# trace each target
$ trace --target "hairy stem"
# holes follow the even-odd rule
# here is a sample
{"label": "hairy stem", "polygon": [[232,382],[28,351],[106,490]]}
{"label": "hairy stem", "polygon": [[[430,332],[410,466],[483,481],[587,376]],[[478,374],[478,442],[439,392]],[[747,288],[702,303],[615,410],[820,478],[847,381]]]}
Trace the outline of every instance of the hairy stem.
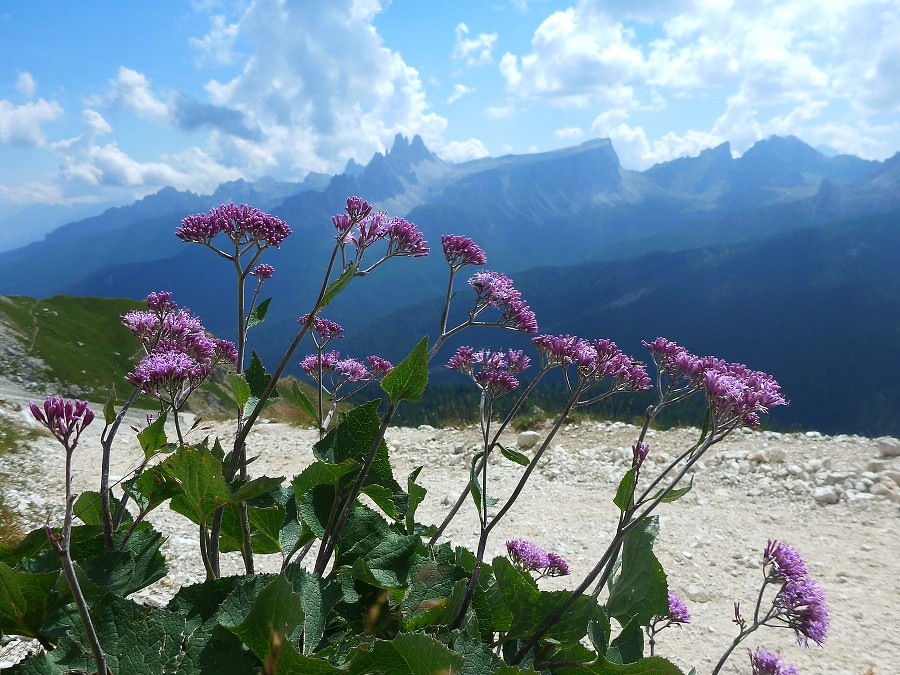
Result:
{"label": "hairy stem", "polygon": [[[114,550],[113,533],[118,524],[111,514],[109,476],[112,445],[120,425],[127,411],[137,396],[139,389],[135,387],[112,423],[106,426],[101,435],[102,460],[101,465],[101,479],[100,484],[101,506],[104,534],[104,541],[108,551]],[[123,501],[127,498],[123,495]]]}

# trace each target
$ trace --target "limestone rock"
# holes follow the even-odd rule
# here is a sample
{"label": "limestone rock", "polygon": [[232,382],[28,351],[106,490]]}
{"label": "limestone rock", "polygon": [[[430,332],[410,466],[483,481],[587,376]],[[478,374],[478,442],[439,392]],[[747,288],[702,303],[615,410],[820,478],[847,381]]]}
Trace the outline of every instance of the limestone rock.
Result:
{"label": "limestone rock", "polygon": [[517,439],[517,447],[521,450],[526,450],[532,448],[539,443],[542,437],[538,432],[532,431],[525,431],[518,434]]}

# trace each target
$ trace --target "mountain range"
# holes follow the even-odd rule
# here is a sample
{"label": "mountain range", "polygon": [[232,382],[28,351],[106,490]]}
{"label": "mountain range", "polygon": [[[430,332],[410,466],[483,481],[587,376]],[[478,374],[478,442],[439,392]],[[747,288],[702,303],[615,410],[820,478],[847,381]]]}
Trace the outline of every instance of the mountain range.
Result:
{"label": "mountain range", "polygon": [[[45,297],[56,294],[141,298],[153,290],[174,290],[176,300],[199,314],[209,329],[228,338],[234,332],[231,305],[221,288],[234,288],[233,270],[203,247],[183,245],[173,234],[182,217],[231,201],[250,203],[287,220],[295,233],[263,259],[277,268],[264,290],[274,296],[269,319],[251,336],[265,363],[274,363],[296,329],[296,317],[307,312],[334,240],[331,215],[341,210],[348,195],[359,194],[380,209],[417,223],[435,254],[423,259],[394,261],[355,283],[328,308],[328,316],[346,325],[345,349],[364,349],[397,359],[434,325],[446,282],[446,266],[440,253],[440,234],[469,235],[487,252],[489,267],[510,274],[537,313],[542,331],[612,337],[628,352],[638,354],[641,340],[665,335],[698,352],[712,353],[775,373],[794,403],[777,417],[781,423],[832,432],[899,433],[900,421],[887,402],[897,400],[900,363],[888,347],[900,337],[898,216],[900,212],[900,153],[882,163],[844,155],[826,156],[794,137],[770,137],[736,158],[726,144],[640,172],[623,169],[608,138],[546,153],[481,159],[459,164],[444,163],[416,136],[411,141],[398,135],[388,153],[377,153],[365,167],[351,162],[340,176],[309,175],[302,183],[234,181],[205,196],[166,188],[135,203],[60,227],[38,242],[0,254],[0,294]],[[835,362],[866,364],[866,383],[835,370]],[[464,340],[498,340],[484,332]],[[459,284],[459,302],[464,304],[467,288]]]}

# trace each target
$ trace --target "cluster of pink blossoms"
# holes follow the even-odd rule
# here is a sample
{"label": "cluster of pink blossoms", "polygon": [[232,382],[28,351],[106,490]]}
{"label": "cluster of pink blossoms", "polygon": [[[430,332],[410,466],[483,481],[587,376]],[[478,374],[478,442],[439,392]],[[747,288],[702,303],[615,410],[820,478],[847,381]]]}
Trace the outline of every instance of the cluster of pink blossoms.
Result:
{"label": "cluster of pink blossoms", "polygon": [[393,365],[386,359],[373,355],[366,358],[366,366],[358,360],[351,358],[341,359],[340,352],[334,350],[326,353],[308,355],[301,360],[300,367],[307,375],[316,381],[324,380],[326,375],[330,377],[332,385],[332,393],[336,392],[342,385],[355,383],[367,383],[382,377],[393,369]]}
{"label": "cluster of pink blossoms", "polygon": [[794,630],[799,644],[807,646],[810,639],[820,645],[824,644],[829,628],[829,613],[822,587],[809,576],[807,569],[799,553],[785,543],[770,540],[763,554],[763,563],[767,570],[767,580],[782,584],[774,603],[774,619],[783,625],[785,624]]}
{"label": "cluster of pink blossoms", "polygon": [[245,204],[237,205],[229,203],[213,209],[206,213],[190,215],[183,219],[180,227],[176,229],[176,236],[186,242],[195,242],[209,245],[216,236],[223,233],[237,245],[255,243],[261,247],[274,246],[278,248],[286,237],[291,234],[291,229],[285,222],[274,216],[263,212],[256,208]]}
{"label": "cluster of pink blossoms", "polygon": [[466,265],[484,265],[487,261],[484,251],[468,237],[457,235],[442,235],[442,245],[445,257],[451,268],[454,272]]}
{"label": "cluster of pink blossoms", "polygon": [[82,431],[94,420],[94,414],[86,401],[76,400],[65,400],[58,396],[48,396],[43,405],[43,409],[33,401],[29,402],[30,411],[37,421],[50,430],[59,442],[69,451],[74,449]]}
{"label": "cluster of pink blossoms", "polygon": [[570,574],[570,569],[566,560],[557,553],[549,552],[531,542],[521,539],[514,539],[506,542],[507,551],[513,563],[520,569],[524,571],[534,571],[539,572],[541,576],[566,576]]}
{"label": "cluster of pink blossoms", "polygon": [[573,366],[577,369],[579,377],[584,383],[593,383],[609,377],[613,381],[613,391],[637,391],[651,388],[651,381],[643,365],[624,354],[613,341],[606,339],[598,339],[590,342],[584,339],[567,334],[558,336],[542,335],[532,338],[532,342],[539,351],[543,368]]}
{"label": "cluster of pink blossoms", "polygon": [[512,280],[501,273],[494,271],[479,271],[467,281],[477,293],[473,314],[477,314],[487,307],[499,308],[502,314],[496,323],[501,326],[527,333],[536,333],[538,329],[537,321],[534,313],[522,298],[520,293],[513,285]]}
{"label": "cluster of pink blossoms", "polygon": [[215,366],[224,362],[237,363],[237,350],[234,344],[226,340],[209,337],[199,319],[185,309],[178,310],[169,292],[150,293],[147,299],[148,310],[130,312],[123,316],[123,322],[139,340],[147,354],[126,378],[132,385],[177,407],[203,382]]}
{"label": "cluster of pink blossoms", "polygon": [[333,216],[332,221],[337,233],[337,239],[342,250],[350,243],[354,244],[356,251],[355,259],[357,263],[362,259],[363,251],[378,241],[387,241],[387,250],[382,259],[398,256],[422,257],[428,255],[430,249],[421,232],[414,224],[402,218],[392,218],[381,212],[373,212],[370,204],[357,197],[349,197],[347,203],[345,213]]}
{"label": "cluster of pink blossoms", "polygon": [[670,386],[680,386],[704,391],[718,427],[725,428],[741,425],[756,429],[760,423],[759,415],[767,412],[771,407],[787,404],[778,384],[772,376],[760,371],[753,371],[742,364],[730,363],[712,356],[697,357],[675,343],[659,336],[654,342],[643,342],[650,351],[661,377],[666,377]]}
{"label": "cluster of pink blossoms", "polygon": [[530,359],[520,350],[509,349],[506,353],[487,350],[476,351],[470,346],[461,346],[446,364],[448,368],[467,374],[471,377],[482,391],[490,398],[496,398],[515,389],[519,386],[519,381],[515,376],[530,367]]}

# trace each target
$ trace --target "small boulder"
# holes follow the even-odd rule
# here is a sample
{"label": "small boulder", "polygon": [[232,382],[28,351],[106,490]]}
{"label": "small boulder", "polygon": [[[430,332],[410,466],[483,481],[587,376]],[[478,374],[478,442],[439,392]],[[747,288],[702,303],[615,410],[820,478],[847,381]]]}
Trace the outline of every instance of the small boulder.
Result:
{"label": "small boulder", "polygon": [[518,434],[517,439],[517,447],[521,450],[531,449],[541,441],[541,436],[538,432],[532,431],[525,431]]}
{"label": "small boulder", "polygon": [[874,439],[879,455],[887,458],[900,457],[900,441],[899,439],[887,436]]}
{"label": "small boulder", "polygon": [[818,503],[825,504],[837,504],[840,500],[840,495],[837,489],[832,485],[820,487],[815,489],[813,493],[813,497]]}

